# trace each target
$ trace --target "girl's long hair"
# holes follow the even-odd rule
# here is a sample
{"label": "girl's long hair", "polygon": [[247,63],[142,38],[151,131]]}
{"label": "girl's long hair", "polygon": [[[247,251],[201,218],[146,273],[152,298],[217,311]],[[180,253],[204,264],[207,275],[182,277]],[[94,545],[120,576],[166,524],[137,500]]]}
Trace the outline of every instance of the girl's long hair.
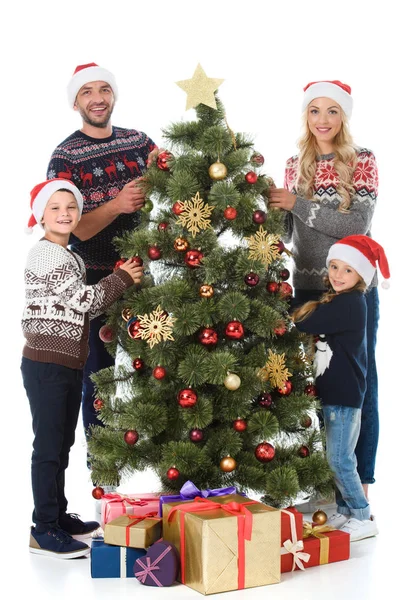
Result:
{"label": "girl's long hair", "polygon": [[[309,316],[316,310],[319,305],[331,302],[337,294],[329,284],[329,278],[326,276],[324,279],[325,286],[329,288],[323,295],[319,300],[306,302],[305,304],[294,310],[291,316],[294,322],[300,322],[304,320]],[[350,289],[346,290],[340,293],[347,293],[355,291],[366,292],[367,286],[363,279],[360,277],[359,281]]]}
{"label": "girl's long hair", "polygon": [[[338,175],[337,192],[341,199],[338,211],[344,213],[348,213],[354,194],[354,187],[352,182],[353,174],[357,164],[357,152],[351,135],[349,129],[348,119],[342,109],[340,108],[342,120],[341,128],[334,140],[334,166]],[[304,131],[298,142],[299,151],[299,167],[297,176],[296,187],[298,194],[307,199],[313,199],[314,193],[314,183],[317,165],[317,158],[319,154],[316,138],[311,132],[309,128],[307,119],[308,115],[308,107],[303,114],[303,127]]]}

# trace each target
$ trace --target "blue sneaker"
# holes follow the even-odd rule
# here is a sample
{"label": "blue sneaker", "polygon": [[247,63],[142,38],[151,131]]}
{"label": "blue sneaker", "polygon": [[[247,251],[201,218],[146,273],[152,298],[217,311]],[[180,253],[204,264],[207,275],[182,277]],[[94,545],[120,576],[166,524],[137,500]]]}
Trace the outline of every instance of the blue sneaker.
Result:
{"label": "blue sneaker", "polygon": [[84,522],[80,519],[78,515],[74,513],[65,513],[60,516],[58,522],[61,529],[66,532],[76,540],[81,540],[90,538],[92,533],[98,529],[101,525],[96,521],[88,521]]}
{"label": "blue sneaker", "polygon": [[35,527],[31,527],[29,547],[29,551],[33,553],[57,557],[57,558],[68,559],[84,556],[90,553],[90,547],[86,544],[80,541],[75,540],[67,533],[60,528],[54,527],[40,533],[36,532]]}

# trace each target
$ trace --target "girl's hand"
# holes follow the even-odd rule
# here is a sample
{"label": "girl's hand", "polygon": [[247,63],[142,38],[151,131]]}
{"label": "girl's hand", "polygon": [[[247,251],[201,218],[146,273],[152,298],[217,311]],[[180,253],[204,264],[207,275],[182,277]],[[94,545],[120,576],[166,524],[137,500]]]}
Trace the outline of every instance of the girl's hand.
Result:
{"label": "girl's hand", "polygon": [[130,275],[133,280],[135,284],[139,284],[143,275],[143,266],[138,266],[136,262],[134,262],[132,258],[130,258],[124,262],[124,264],[119,267],[121,269],[125,271]]}
{"label": "girl's hand", "polygon": [[277,188],[271,187],[269,191],[269,197],[268,206],[272,208],[278,208],[283,209],[287,211],[291,211],[295,204],[296,200],[296,196],[287,190],[283,188]]}

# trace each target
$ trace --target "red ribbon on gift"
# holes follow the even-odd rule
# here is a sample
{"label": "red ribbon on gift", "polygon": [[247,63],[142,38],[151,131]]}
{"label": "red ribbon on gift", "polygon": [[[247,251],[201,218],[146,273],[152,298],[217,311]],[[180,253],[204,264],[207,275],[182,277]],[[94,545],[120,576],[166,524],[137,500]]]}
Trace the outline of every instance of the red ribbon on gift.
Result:
{"label": "red ribbon on gift", "polygon": [[157,511],[153,511],[155,512],[150,512],[143,516],[139,517],[132,515],[126,515],[128,519],[132,520],[133,522],[126,526],[126,546],[129,546],[130,536],[130,528],[134,526],[140,522],[146,519],[157,520],[159,520],[159,517],[155,516],[157,515]]}
{"label": "red ribbon on gift", "polygon": [[245,540],[251,541],[253,518],[252,514],[245,506],[259,503],[255,501],[249,501],[244,503],[232,502],[224,504],[216,502],[200,497],[196,497],[193,502],[181,504],[173,507],[168,516],[168,521],[172,520],[176,512],[180,510],[180,543],[181,565],[181,579],[184,584],[186,579],[185,572],[185,514],[188,512],[199,512],[220,509],[237,516],[238,544],[238,589],[244,589],[245,583]]}
{"label": "red ribbon on gift", "polygon": [[128,496],[115,493],[110,493],[102,495],[102,499],[107,500],[110,504],[118,502],[122,504],[123,514],[126,514],[126,505],[133,506],[144,506],[149,503],[145,499],[137,498],[132,499]]}

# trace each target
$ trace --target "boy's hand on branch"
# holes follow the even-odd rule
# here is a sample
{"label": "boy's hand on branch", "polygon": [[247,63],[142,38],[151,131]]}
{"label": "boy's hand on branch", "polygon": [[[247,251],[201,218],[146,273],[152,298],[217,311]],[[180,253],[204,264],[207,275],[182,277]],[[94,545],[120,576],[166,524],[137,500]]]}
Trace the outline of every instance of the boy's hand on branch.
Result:
{"label": "boy's hand on branch", "polygon": [[143,266],[139,266],[133,258],[129,258],[129,259],[125,261],[123,265],[120,266],[120,269],[124,270],[130,275],[133,280],[135,284],[140,284],[143,273]]}

